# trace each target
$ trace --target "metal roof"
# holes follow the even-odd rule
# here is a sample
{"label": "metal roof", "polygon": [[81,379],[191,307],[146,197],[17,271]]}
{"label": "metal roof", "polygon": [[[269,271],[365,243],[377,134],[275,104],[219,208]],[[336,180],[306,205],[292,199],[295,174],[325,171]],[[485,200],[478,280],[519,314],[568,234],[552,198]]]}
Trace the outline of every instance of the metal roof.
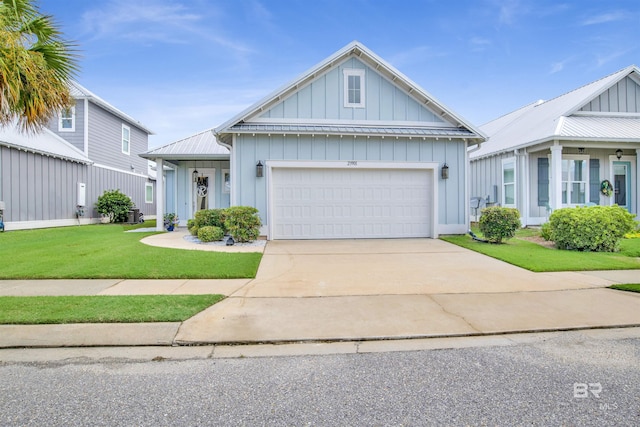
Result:
{"label": "metal roof", "polygon": [[142,157],[153,160],[159,158],[171,160],[194,159],[213,159],[211,158],[225,159],[229,159],[229,150],[218,143],[211,129],[209,129],[188,137],[160,147],[148,151],[139,155]]}
{"label": "metal roof", "polygon": [[[224,143],[231,143],[230,134],[234,132],[233,128],[237,125],[249,122],[277,103],[294,93],[299,89],[351,56],[355,56],[384,76],[408,93],[422,104],[426,105],[443,119],[448,120],[460,128],[465,128],[469,130],[465,136],[481,140],[485,140],[485,135],[479,130],[447,107],[395,68],[357,41],[354,41],[315,66],[311,68],[289,83],[283,86],[238,114],[215,129],[215,132]],[[393,126],[392,121],[388,125]]]}
{"label": "metal roof", "polygon": [[73,80],[70,85],[70,92],[73,98],[78,99],[87,99],[104,108],[122,119],[139,128],[149,134],[154,135],[155,133],[139,121],[126,114],[95,94]]}
{"label": "metal roof", "polygon": [[636,117],[604,117],[582,116],[571,116],[563,119],[558,133],[560,136],[579,139],[581,138],[615,140],[622,140],[632,142],[640,142],[640,115]]}
{"label": "metal roof", "polygon": [[248,133],[257,132],[261,133],[304,134],[322,135],[326,134],[369,135],[394,136],[441,137],[472,137],[476,135],[466,128],[461,128],[445,127],[441,128],[431,127],[396,127],[364,126],[335,125],[275,124],[237,124],[229,128],[229,132],[236,133]]}
{"label": "metal roof", "polygon": [[[577,113],[579,109],[627,76],[633,74],[640,77],[640,71],[637,67],[632,65],[565,94],[547,101],[530,104],[480,127],[489,137],[488,141],[482,144],[480,149],[471,154],[470,158],[477,158],[532,145],[556,139],[562,139],[571,135],[562,135],[563,122]],[[602,134],[589,136],[595,138],[607,138]],[[604,132],[604,127],[599,129]]]}
{"label": "metal roof", "polygon": [[44,127],[40,133],[32,134],[25,134],[20,132],[13,126],[0,127],[0,145],[6,146],[47,156],[84,164],[92,164],[93,162],[81,151],[66,141]]}

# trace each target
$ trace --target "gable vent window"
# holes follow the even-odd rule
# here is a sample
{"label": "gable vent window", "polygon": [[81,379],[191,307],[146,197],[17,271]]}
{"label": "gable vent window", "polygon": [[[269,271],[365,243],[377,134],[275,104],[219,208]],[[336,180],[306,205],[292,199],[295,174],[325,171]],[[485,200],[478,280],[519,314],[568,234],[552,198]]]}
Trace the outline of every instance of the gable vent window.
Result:
{"label": "gable vent window", "polygon": [[344,106],[354,108],[364,108],[365,104],[365,69],[343,69],[344,77]]}
{"label": "gable vent window", "polygon": [[70,107],[72,108],[67,108],[61,111],[59,115],[59,132],[71,132],[75,131],[75,107]]}

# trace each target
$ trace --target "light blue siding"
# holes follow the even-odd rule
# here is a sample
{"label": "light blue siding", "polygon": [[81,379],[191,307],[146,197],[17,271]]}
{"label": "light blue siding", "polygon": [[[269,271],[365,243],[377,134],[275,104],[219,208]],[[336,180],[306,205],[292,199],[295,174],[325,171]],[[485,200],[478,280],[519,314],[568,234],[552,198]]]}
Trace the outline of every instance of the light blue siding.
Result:
{"label": "light blue siding", "polygon": [[640,86],[633,79],[626,77],[583,107],[581,111],[615,112],[634,113],[640,112]]}
{"label": "light blue siding", "polygon": [[[351,58],[342,64],[319,76],[309,84],[275,105],[260,116],[263,118],[290,119],[337,120],[399,121],[430,122],[443,123],[442,119],[425,106],[419,104],[410,94],[406,93],[375,71],[357,59]],[[344,107],[343,97],[344,89],[343,69],[365,69],[365,108]]]}
{"label": "light blue siding", "polygon": [[81,151],[84,152],[84,130],[85,124],[84,120],[85,112],[85,107],[84,100],[76,100],[75,107],[75,131],[71,132],[59,132],[59,118],[56,114],[47,125],[46,127],[54,133],[67,141]]}
{"label": "light blue siding", "polygon": [[451,177],[447,180],[442,180],[438,169],[439,224],[465,224],[466,218],[464,210],[465,202],[465,156],[466,144],[461,141],[425,140],[418,138],[347,137],[331,136],[296,136],[238,135],[235,141],[239,175],[235,176],[234,188],[237,198],[237,204],[255,206],[259,211],[263,221],[266,225],[267,202],[266,197],[267,190],[266,177],[255,178],[255,164],[259,160],[265,163],[271,160],[301,160],[326,161],[345,160],[396,162],[400,165],[409,162],[436,162],[441,165],[447,161]]}

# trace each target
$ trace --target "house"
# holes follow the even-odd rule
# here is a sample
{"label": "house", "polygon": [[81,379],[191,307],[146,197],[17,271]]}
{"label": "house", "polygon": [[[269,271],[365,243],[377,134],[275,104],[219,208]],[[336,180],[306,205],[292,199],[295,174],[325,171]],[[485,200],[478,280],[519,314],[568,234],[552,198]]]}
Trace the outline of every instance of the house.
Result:
{"label": "house", "polygon": [[[640,178],[638,174],[638,155],[640,151],[640,70],[635,66],[630,66],[617,72],[548,101],[540,101],[530,104],[486,124],[480,128],[490,139],[471,154],[470,177],[471,195],[490,202],[519,209],[523,225],[541,225],[554,209],[573,206],[617,204],[638,215],[638,201],[640,197]],[[602,189],[609,184],[614,188],[610,196]]]}
{"label": "house", "polygon": [[76,105],[59,113],[40,133],[33,135],[24,135],[9,127],[0,129],[0,200],[4,206],[4,222],[7,230],[74,225],[101,221],[94,206],[98,198],[106,190],[118,189],[131,198],[141,213],[151,215],[155,214],[154,191],[154,181],[148,172],[148,162],[137,155],[148,150],[148,137],[152,131],[77,83],[72,81],[70,88]]}
{"label": "house", "polygon": [[[192,203],[202,184],[197,180],[202,168],[207,168],[214,182],[213,206],[242,205],[257,207],[263,223],[261,234],[270,239],[313,239],[435,237],[443,233],[465,233],[468,228],[469,197],[467,183],[469,147],[479,145],[485,139],[482,133],[359,42],[352,42],[292,81],[213,130],[218,144],[229,151],[225,154],[217,148],[208,155],[204,152],[190,153],[191,148],[173,152],[170,167],[175,170],[177,188],[168,190],[178,195],[177,212],[181,219],[191,218],[201,205]],[[162,162],[169,159],[164,147],[156,152],[145,153],[143,157]],[[173,178],[166,177],[168,186]]]}

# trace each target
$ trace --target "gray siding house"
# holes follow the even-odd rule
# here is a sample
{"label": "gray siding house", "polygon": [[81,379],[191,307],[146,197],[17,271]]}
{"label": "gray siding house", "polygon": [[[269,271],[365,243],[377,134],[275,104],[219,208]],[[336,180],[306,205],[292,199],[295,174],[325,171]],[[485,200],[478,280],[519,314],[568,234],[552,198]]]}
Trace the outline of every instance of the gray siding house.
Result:
{"label": "gray siding house", "polygon": [[[574,206],[618,204],[634,214],[639,214],[640,180],[638,173],[638,156],[640,152],[640,70],[635,66],[629,66],[619,71],[548,101],[537,101],[488,123],[480,128],[490,138],[479,149],[470,153],[471,165],[471,196],[477,200],[520,209],[523,225],[541,225],[554,209]],[[613,188],[610,195],[602,188],[609,185]]]}
{"label": "gray siding house", "polygon": [[[229,153],[212,155],[211,161],[228,156],[229,161],[218,164],[222,176],[216,172],[217,191],[229,191],[229,196],[219,206],[249,205],[258,208],[263,224],[261,233],[269,239],[313,239],[435,237],[444,233],[465,233],[468,228],[469,198],[467,184],[469,147],[480,144],[485,139],[482,133],[359,42],[353,42],[214,130],[218,144],[226,148]],[[173,162],[177,165],[178,185],[187,192],[196,190],[180,185],[180,177],[189,178],[196,163]],[[181,219],[192,218],[193,207],[178,203],[177,209]],[[161,153],[148,152],[142,157],[163,161]],[[173,152],[174,158],[187,158]]]}
{"label": "gray siding house", "polygon": [[100,216],[95,210],[94,205],[105,190],[117,189],[132,198],[137,208],[146,215],[152,216],[155,212],[154,194],[155,182],[148,172],[148,162],[137,155],[148,150],[148,136],[152,131],[77,83],[73,82],[70,89],[75,101],[74,107],[60,113],[41,133],[29,136],[23,135],[10,128],[0,129],[0,201],[4,202],[4,218],[6,230],[73,225],[100,222]]}

